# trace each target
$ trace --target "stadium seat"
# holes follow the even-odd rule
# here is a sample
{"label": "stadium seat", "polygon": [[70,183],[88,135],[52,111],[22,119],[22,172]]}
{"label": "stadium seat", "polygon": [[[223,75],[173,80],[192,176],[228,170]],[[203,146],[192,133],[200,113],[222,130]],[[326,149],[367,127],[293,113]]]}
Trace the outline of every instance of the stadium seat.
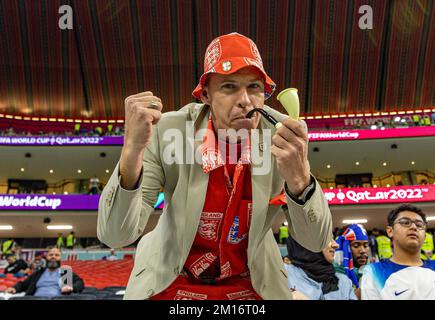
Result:
{"label": "stadium seat", "polygon": [[[93,287],[100,289],[111,286],[126,286],[132,269],[133,269],[133,259],[121,259],[123,260],[109,261],[100,260],[94,261],[82,261],[78,260],[72,261],[64,261],[63,264],[71,266],[74,272],[82,278],[86,287]],[[92,294],[94,292],[87,292]]]}

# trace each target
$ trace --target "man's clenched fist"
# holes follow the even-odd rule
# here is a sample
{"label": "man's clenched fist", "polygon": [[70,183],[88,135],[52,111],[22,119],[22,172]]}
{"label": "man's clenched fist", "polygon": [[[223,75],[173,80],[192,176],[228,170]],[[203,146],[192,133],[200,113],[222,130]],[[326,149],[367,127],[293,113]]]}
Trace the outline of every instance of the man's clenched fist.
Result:
{"label": "man's clenched fist", "polygon": [[161,117],[162,104],[160,98],[154,96],[152,92],[149,91],[130,96],[125,99],[125,130],[124,145],[125,147],[139,152],[144,150],[151,140],[152,134],[152,126],[158,123]]}

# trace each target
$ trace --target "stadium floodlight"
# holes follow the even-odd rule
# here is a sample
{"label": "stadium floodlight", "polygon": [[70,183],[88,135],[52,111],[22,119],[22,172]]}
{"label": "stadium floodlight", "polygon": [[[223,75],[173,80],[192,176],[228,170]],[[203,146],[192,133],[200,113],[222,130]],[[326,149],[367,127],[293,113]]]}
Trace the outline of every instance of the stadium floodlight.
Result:
{"label": "stadium floodlight", "polygon": [[47,228],[49,230],[70,230],[74,228],[70,225],[48,225]]}
{"label": "stadium floodlight", "polygon": [[353,224],[366,223],[369,221],[366,219],[346,219],[341,222],[344,224]]}
{"label": "stadium floodlight", "polygon": [[13,230],[13,227],[10,225],[0,225],[0,230]]}

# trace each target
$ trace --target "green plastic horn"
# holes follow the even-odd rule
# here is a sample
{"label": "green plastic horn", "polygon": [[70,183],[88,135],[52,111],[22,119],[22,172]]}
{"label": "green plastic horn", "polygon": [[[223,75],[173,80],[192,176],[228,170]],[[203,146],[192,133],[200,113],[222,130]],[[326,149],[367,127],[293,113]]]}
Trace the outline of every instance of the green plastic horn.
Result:
{"label": "green plastic horn", "polygon": [[300,110],[300,105],[298,96],[297,92],[299,91],[295,88],[289,88],[282,91],[278,94],[277,99],[283,106],[287,112],[290,117],[295,120],[299,120]]}

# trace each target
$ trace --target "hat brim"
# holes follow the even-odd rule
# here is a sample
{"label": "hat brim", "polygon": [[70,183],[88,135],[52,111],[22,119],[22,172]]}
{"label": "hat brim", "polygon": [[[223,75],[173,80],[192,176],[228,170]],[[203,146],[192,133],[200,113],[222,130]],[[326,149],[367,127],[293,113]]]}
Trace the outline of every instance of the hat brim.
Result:
{"label": "hat brim", "polygon": [[[233,58],[217,62],[214,67],[207,72],[202,75],[198,84],[192,93],[194,97],[200,100],[201,93],[204,88],[207,77],[211,74],[216,73],[224,75],[232,74],[244,68],[249,67],[253,67],[257,69],[263,76],[265,84],[265,99],[268,99],[273,93],[275,91],[276,85],[272,79],[266,74],[266,72],[257,65],[254,60],[243,57],[233,57]],[[226,61],[231,63],[231,67],[224,69],[223,65]]]}

